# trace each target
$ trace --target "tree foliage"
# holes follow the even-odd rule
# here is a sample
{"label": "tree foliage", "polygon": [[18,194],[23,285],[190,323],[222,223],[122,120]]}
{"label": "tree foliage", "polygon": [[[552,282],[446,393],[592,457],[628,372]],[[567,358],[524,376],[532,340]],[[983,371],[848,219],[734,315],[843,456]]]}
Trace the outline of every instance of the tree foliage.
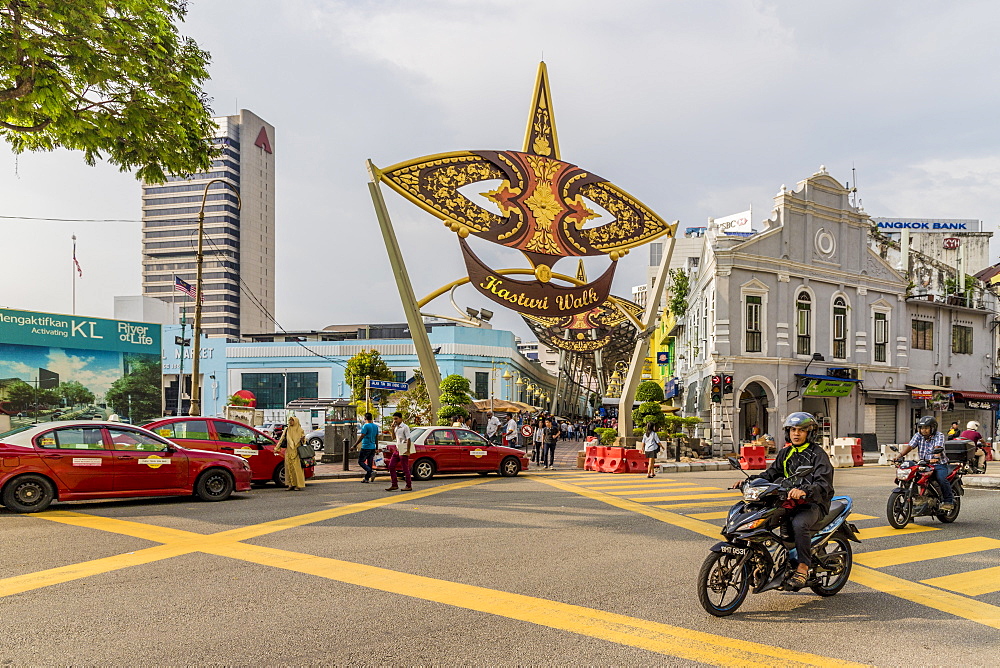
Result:
{"label": "tree foliage", "polygon": [[659,383],[650,380],[642,382],[637,389],[635,400],[642,402],[661,402],[665,400],[663,390]]}
{"label": "tree foliage", "polygon": [[64,400],[67,406],[72,406],[80,404],[88,404],[95,401],[95,395],[78,381],[68,381],[59,384],[57,391],[60,398]]}
{"label": "tree foliage", "polygon": [[86,0],[54,2],[43,0],[9,0],[0,5],[0,136],[10,143],[14,152],[52,150],[59,147],[83,151],[85,161],[91,165],[105,157],[123,171],[137,169],[137,178],[150,182],[164,182],[166,174],[185,175],[206,170],[211,166],[213,150],[210,139],[215,129],[202,83],[208,78],[207,65],[211,56],[191,39],[180,35],[176,26],[186,15],[186,0]]}
{"label": "tree foliage", "polygon": [[4,389],[4,393],[7,400],[15,410],[25,410],[31,406],[35,397],[35,389],[29,384],[21,380],[16,380],[8,384]]}
{"label": "tree foliage", "polygon": [[688,308],[688,303],[687,298],[689,294],[690,286],[690,282],[689,277],[686,271],[682,269],[670,270],[671,283],[670,284],[670,298],[668,304],[669,309],[678,319],[685,315]]}
{"label": "tree foliage", "polygon": [[665,417],[663,412],[659,403],[648,400],[632,411],[633,423],[637,427],[645,428],[646,424],[652,423],[657,429],[663,425]]}
{"label": "tree foliage", "polygon": [[453,374],[444,378],[440,383],[441,395],[441,407],[438,412],[438,424],[449,425],[455,416],[466,418],[469,414],[466,406],[473,402],[470,393],[470,381],[461,375]]}
{"label": "tree foliage", "polygon": [[431,405],[425,381],[420,370],[415,370],[415,379],[408,390],[392,394],[389,398],[389,402],[396,405],[396,410],[403,414],[403,421],[409,425],[429,425],[432,421]]}
{"label": "tree foliage", "polygon": [[[361,351],[348,360],[345,371],[345,381],[351,388],[353,397],[357,400],[365,398],[366,394],[365,385],[367,376],[374,380],[394,381],[395,377],[392,372],[376,349]],[[372,390],[370,395],[374,398],[378,398],[380,402],[384,402],[392,392],[384,390]]]}
{"label": "tree foliage", "polygon": [[162,410],[162,370],[160,360],[143,356],[126,356],[127,374],[114,382],[105,394],[105,401],[117,414],[127,416],[135,423],[159,416]]}

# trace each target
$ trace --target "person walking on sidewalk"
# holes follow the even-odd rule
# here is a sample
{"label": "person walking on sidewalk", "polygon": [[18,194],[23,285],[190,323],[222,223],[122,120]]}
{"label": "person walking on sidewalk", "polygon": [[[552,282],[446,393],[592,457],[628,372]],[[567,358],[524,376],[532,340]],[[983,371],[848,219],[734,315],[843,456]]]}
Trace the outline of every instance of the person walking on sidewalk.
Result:
{"label": "person walking on sidewalk", "polygon": [[305,478],[301,460],[298,454],[298,447],[305,443],[305,434],[297,417],[293,415],[288,418],[287,428],[283,430],[280,439],[275,447],[275,452],[282,455],[279,451],[283,449],[286,485],[288,490],[297,491],[305,489]]}
{"label": "person walking on sidewalk", "polygon": [[541,463],[541,455],[543,447],[544,437],[544,425],[541,419],[534,421],[532,436],[533,449],[532,462],[537,465]]}
{"label": "person walking on sidewalk", "polygon": [[394,412],[393,417],[392,428],[395,435],[395,445],[388,463],[391,481],[391,486],[385,491],[394,491],[399,490],[397,476],[397,467],[401,466],[406,483],[402,491],[412,491],[412,483],[409,459],[410,455],[416,452],[410,436],[410,429],[402,420],[402,412]]}
{"label": "person walking on sidewalk", "polygon": [[365,475],[361,482],[366,483],[373,482],[375,479],[374,460],[377,449],[378,428],[373,422],[373,417],[371,413],[364,413],[365,424],[362,426],[360,434],[355,444],[355,447],[360,446],[358,462],[360,467],[365,471]]}
{"label": "person walking on sidewalk", "polygon": [[656,458],[660,449],[660,442],[653,423],[647,423],[645,432],[642,438],[644,453],[647,460],[647,477],[651,478],[655,476],[655,464]]}
{"label": "person walking on sidewalk", "polygon": [[544,430],[544,449],[542,454],[543,468],[548,469],[554,469],[554,456],[556,445],[561,436],[560,426],[556,426],[552,418],[546,420],[546,426]]}

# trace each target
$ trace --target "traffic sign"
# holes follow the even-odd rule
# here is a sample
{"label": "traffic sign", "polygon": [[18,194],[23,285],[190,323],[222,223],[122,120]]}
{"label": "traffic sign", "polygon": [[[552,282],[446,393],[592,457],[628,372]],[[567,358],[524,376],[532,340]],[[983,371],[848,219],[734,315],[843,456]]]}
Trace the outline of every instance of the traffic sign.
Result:
{"label": "traffic sign", "polygon": [[409,387],[407,383],[402,383],[389,381],[375,380],[366,380],[367,388],[374,390],[407,391]]}

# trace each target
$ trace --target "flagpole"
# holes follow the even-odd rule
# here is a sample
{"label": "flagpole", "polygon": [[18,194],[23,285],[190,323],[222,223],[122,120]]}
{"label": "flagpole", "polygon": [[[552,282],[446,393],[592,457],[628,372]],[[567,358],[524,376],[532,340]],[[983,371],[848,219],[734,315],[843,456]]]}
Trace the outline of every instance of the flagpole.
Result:
{"label": "flagpole", "polygon": [[76,291],[75,289],[77,273],[76,264],[77,266],[76,255],[76,241],[77,237],[74,233],[72,236],[72,260],[71,264],[72,282],[72,314],[75,315],[76,311]]}

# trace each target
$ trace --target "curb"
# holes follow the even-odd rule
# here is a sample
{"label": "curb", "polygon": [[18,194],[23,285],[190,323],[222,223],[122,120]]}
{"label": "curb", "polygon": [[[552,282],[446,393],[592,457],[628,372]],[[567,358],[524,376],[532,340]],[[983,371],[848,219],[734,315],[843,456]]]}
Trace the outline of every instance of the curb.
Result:
{"label": "curb", "polygon": [[963,476],[963,483],[966,487],[982,489],[1000,489],[1000,475],[984,474],[975,474],[973,475],[967,475]]}

